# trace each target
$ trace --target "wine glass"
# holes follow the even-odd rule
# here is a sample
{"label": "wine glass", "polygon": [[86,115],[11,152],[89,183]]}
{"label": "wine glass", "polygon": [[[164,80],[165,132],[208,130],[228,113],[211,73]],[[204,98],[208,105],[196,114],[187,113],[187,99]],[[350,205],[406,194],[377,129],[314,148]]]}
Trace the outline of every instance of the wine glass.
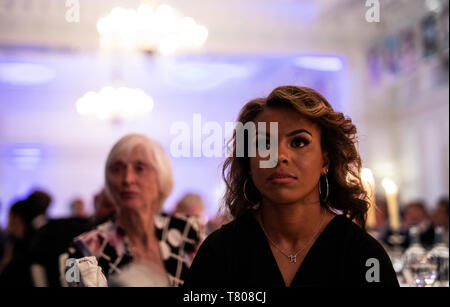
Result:
{"label": "wine glass", "polygon": [[404,259],[403,264],[403,275],[407,284],[411,286],[422,287],[429,287],[433,285],[437,277],[438,273],[438,265],[434,259],[427,256],[427,252],[423,247],[419,246],[411,246],[405,253],[403,259]]}
{"label": "wine glass", "polygon": [[444,287],[449,287],[449,251],[448,247],[443,244],[437,244],[427,255],[427,262],[432,264],[436,266],[437,273],[435,285],[433,286]]}
{"label": "wine glass", "polygon": [[437,264],[424,260],[419,263],[415,264],[412,265],[412,268],[416,284],[419,287],[431,287],[434,283],[436,280],[438,274],[437,273]]}

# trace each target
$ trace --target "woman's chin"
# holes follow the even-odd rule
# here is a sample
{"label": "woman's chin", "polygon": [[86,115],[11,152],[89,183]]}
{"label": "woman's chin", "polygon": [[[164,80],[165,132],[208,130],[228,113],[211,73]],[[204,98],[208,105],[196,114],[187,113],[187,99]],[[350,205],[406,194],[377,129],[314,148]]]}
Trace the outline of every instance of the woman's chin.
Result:
{"label": "woman's chin", "polygon": [[121,200],[120,203],[120,207],[123,209],[133,210],[137,210],[142,207],[142,202],[138,199],[128,199],[124,200]]}
{"label": "woman's chin", "polygon": [[271,201],[271,202],[281,204],[289,204],[294,203],[299,200],[299,199],[298,195],[293,195],[287,191],[282,191],[278,190],[280,191],[272,191],[274,192],[269,194],[271,195],[265,195],[265,197]]}

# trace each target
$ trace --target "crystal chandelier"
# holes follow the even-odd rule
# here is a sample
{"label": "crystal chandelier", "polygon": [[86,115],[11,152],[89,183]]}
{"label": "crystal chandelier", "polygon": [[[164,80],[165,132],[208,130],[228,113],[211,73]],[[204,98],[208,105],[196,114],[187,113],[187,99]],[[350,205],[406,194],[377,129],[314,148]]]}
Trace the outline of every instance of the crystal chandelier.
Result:
{"label": "crystal chandelier", "polygon": [[[103,50],[120,53],[124,51],[133,53],[143,51],[164,54],[172,54],[179,51],[199,48],[207,39],[208,31],[204,26],[197,24],[193,18],[182,16],[169,6],[164,4],[158,6],[155,10],[149,4],[142,4],[135,10],[116,7],[106,16],[99,19],[97,23],[97,29],[100,36],[100,45]],[[132,120],[146,115],[153,109],[154,103],[151,97],[146,94],[143,90],[124,87],[118,87],[106,86],[98,92],[90,91],[77,100],[76,106],[78,113],[83,116],[90,116],[102,120],[118,121],[123,120]],[[123,83],[120,79],[115,82]]]}
{"label": "crystal chandelier", "polygon": [[191,50],[201,47],[205,42],[208,35],[208,31],[205,26],[199,25],[192,17],[184,17],[178,13],[167,4],[160,5],[154,10],[149,4],[141,4],[137,10],[115,7],[108,15],[99,19],[97,23],[97,29],[100,36],[100,45],[103,49],[128,50],[140,50],[165,54],[171,54],[181,50]]}
{"label": "crystal chandelier", "polygon": [[77,101],[76,106],[78,113],[83,116],[91,116],[101,120],[105,120],[118,121],[123,119],[128,120],[132,120],[147,115],[153,108],[154,104],[153,100],[140,89],[133,89],[125,87],[115,88],[109,86],[103,88],[98,92],[89,91]]}

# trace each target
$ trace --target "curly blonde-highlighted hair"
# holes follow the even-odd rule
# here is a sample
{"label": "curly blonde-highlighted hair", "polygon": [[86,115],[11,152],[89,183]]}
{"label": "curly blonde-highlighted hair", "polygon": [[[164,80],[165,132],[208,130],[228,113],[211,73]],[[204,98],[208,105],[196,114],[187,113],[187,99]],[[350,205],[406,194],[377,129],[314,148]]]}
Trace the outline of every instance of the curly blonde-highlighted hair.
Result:
{"label": "curly blonde-highlighted hair", "polygon": [[[242,108],[237,121],[243,124],[254,121],[258,114],[268,108],[274,108],[285,107],[299,113],[318,125],[321,132],[321,142],[322,150],[328,153],[329,165],[328,179],[329,183],[329,194],[327,203],[321,201],[321,205],[341,212],[357,223],[364,229],[369,203],[360,177],[361,167],[361,158],[356,147],[357,139],[356,134],[357,130],[351,119],[338,112],[334,111],[331,105],[321,94],[314,90],[306,87],[292,86],[280,86],[273,90],[268,97],[251,100]],[[226,185],[226,190],[223,200],[226,208],[236,218],[242,215],[256,203],[261,200],[261,195],[253,183],[250,174],[249,156],[237,157],[233,154],[225,160],[222,171],[222,175]],[[228,144],[236,154],[236,130]],[[248,142],[246,137],[245,144],[245,152],[248,153]]]}

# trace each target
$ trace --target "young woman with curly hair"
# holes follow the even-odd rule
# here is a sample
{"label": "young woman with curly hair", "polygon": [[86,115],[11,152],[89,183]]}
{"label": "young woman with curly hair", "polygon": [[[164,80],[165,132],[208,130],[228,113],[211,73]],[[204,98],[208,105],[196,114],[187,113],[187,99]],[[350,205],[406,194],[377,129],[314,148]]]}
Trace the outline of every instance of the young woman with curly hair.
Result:
{"label": "young woman with curly hair", "polygon": [[[365,231],[365,223],[368,206],[367,197],[360,178],[361,160],[356,145],[356,128],[350,119],[335,111],[322,95],[310,88],[294,86],[282,86],[273,90],[268,97],[252,100],[245,105],[239,115],[237,127],[230,142],[234,154],[224,162],[223,175],[227,186],[224,201],[226,207],[235,219],[208,237],[201,247],[192,265],[185,285],[189,287],[204,286],[330,286],[398,286],[396,275],[388,256],[380,244]],[[244,155],[237,154],[242,143],[242,126],[249,122],[254,123],[256,132],[253,138],[250,130],[244,141]],[[277,123],[277,131],[263,130],[270,123]],[[271,165],[269,152],[276,154]],[[250,146],[256,146],[257,151]]]}

